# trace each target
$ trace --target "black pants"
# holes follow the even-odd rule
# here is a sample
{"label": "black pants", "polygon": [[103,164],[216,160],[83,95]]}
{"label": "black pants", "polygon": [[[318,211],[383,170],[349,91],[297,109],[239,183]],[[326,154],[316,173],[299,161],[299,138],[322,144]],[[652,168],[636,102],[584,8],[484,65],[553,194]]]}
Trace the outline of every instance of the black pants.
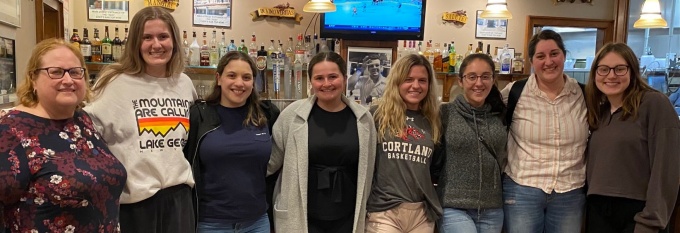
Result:
{"label": "black pants", "polygon": [[320,220],[308,217],[308,232],[311,233],[352,233],[354,220],[354,213],[345,217],[335,220]]}
{"label": "black pants", "polygon": [[[633,233],[635,228],[636,223],[634,220],[634,216],[645,208],[645,201],[636,200],[624,198],[595,195],[590,195],[587,197],[586,228],[586,233]],[[664,230],[659,231],[659,233],[668,233],[668,227]]]}
{"label": "black pants", "polygon": [[120,225],[122,233],[194,233],[196,227],[193,207],[191,199],[191,189],[187,184],[183,184],[159,190],[156,194],[149,198],[138,203],[126,204],[121,204],[120,211]]}

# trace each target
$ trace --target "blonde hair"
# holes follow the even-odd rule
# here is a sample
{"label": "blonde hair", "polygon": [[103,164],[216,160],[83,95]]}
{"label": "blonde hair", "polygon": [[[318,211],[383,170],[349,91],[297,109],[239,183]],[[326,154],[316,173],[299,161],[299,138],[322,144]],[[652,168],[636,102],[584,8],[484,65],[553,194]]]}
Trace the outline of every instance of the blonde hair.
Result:
{"label": "blonde hair", "polygon": [[166,67],[165,76],[170,77],[175,76],[183,72],[185,66],[184,59],[184,52],[181,48],[180,41],[179,29],[173,17],[170,12],[161,7],[146,7],[135,14],[130,24],[130,31],[128,35],[128,43],[120,60],[116,63],[111,64],[105,67],[100,73],[96,83],[92,89],[97,97],[116,76],[123,73],[133,75],[142,74],[145,70],[145,62],[140,51],[144,33],[144,26],[147,21],[158,19],[166,23],[170,31],[173,44],[172,56]]}
{"label": "blonde hair", "polygon": [[[34,48],[28,62],[24,75],[23,83],[18,87],[17,92],[18,101],[17,105],[22,105],[28,107],[33,107],[37,105],[39,101],[34,84],[35,78],[37,78],[38,70],[42,65],[42,59],[48,52],[58,48],[64,47],[69,49],[79,60],[81,67],[85,68],[86,65],[80,49],[73,46],[68,42],[64,41],[63,39],[49,38],[38,43]],[[85,102],[89,102],[92,93],[89,86],[89,74],[86,68],[83,78],[85,93],[83,101],[77,105],[76,109],[84,108]]]}
{"label": "blonde hair", "polygon": [[374,113],[374,119],[378,128],[379,141],[382,142],[386,140],[386,135],[404,135],[406,115],[405,113],[407,108],[399,92],[399,86],[408,78],[411,68],[415,66],[424,66],[428,73],[428,92],[426,97],[420,103],[420,109],[422,113],[429,122],[431,126],[432,138],[435,144],[437,144],[441,135],[440,129],[441,123],[439,112],[439,101],[436,87],[437,85],[432,66],[424,56],[415,54],[411,54],[397,60],[388,75],[384,93]]}

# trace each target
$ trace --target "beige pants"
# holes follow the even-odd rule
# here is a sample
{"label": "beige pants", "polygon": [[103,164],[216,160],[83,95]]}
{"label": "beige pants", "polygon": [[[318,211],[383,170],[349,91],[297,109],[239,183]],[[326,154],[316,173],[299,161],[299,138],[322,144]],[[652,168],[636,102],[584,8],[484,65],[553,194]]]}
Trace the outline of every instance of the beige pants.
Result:
{"label": "beige pants", "polygon": [[403,203],[396,207],[386,211],[368,213],[366,228],[366,233],[434,233],[435,223],[427,220],[424,203],[420,202],[418,203]]}

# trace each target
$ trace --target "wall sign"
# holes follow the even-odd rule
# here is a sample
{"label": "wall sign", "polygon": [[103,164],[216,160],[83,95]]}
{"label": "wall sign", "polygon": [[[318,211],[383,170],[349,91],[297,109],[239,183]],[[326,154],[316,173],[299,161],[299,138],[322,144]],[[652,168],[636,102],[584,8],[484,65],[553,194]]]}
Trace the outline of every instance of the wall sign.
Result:
{"label": "wall sign", "polygon": [[163,7],[172,11],[174,11],[179,5],[179,0],[146,0],[144,1],[144,5],[145,7],[152,6],[158,6]]}
{"label": "wall sign", "polygon": [[467,23],[468,18],[466,14],[466,11],[462,10],[457,10],[459,11],[451,12],[444,12],[442,15],[442,20],[446,23],[451,22],[455,24],[455,25],[462,26]]}
{"label": "wall sign", "polygon": [[214,0],[210,1],[200,0],[193,0],[193,24],[196,25],[215,26],[229,28],[231,27],[231,12],[232,0]]}
{"label": "wall sign", "polygon": [[252,20],[255,20],[262,17],[266,17],[287,18],[292,18],[299,23],[303,18],[301,14],[295,12],[294,8],[290,7],[288,3],[284,4],[281,4],[274,7],[268,8],[259,8],[253,12],[249,13],[253,17]]}
{"label": "wall sign", "polygon": [[104,20],[119,21],[123,21],[127,22],[129,19],[129,2],[126,0],[89,0],[86,2],[88,11],[88,20]]}

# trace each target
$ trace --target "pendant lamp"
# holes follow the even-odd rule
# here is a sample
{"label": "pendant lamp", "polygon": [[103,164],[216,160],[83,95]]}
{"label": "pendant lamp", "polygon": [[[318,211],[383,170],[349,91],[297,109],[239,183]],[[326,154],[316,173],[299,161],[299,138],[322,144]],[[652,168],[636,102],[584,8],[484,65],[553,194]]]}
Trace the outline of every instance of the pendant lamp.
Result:
{"label": "pendant lamp", "polygon": [[661,9],[660,5],[659,0],[646,0],[643,5],[640,17],[634,24],[634,28],[658,28],[667,27],[667,22],[662,18],[661,13]]}
{"label": "pendant lamp", "polygon": [[487,2],[486,9],[480,14],[480,18],[489,19],[512,19],[512,14],[508,11],[507,7],[507,3],[506,0],[488,0]]}
{"label": "pendant lamp", "polygon": [[303,10],[305,12],[319,13],[334,12],[336,11],[336,6],[330,1],[332,0],[309,0],[309,2],[304,5]]}

